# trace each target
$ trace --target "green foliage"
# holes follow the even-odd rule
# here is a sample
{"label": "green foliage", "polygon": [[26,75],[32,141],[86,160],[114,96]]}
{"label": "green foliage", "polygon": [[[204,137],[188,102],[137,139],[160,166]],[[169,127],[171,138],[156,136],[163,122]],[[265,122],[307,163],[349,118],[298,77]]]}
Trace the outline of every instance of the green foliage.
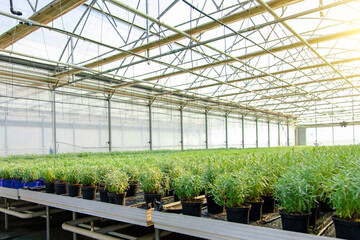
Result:
{"label": "green foliage", "polygon": [[175,180],[174,186],[176,195],[183,201],[194,201],[194,198],[199,195],[202,190],[203,190],[204,182],[201,176],[197,175],[192,174],[194,173],[189,172],[185,172],[185,173]]}
{"label": "green foliage", "polygon": [[355,161],[357,165],[349,169],[343,169],[341,172],[334,176],[331,182],[332,184],[332,190],[329,195],[331,203],[336,207],[337,214],[340,218],[353,220],[360,221],[360,164],[360,160]]}
{"label": "green foliage", "polygon": [[150,194],[158,194],[162,193],[163,181],[163,173],[156,167],[152,167],[148,165],[144,165],[146,166],[143,168],[139,178],[139,181],[142,187],[144,192]]}
{"label": "green foliage", "polygon": [[120,168],[124,170],[122,171],[125,171],[129,178],[129,183],[134,183],[138,181],[139,175],[139,168],[138,163],[132,162],[127,163],[129,164],[123,164]]}
{"label": "green foliage", "polygon": [[209,159],[202,175],[204,180],[205,189],[209,192],[216,178],[223,170],[220,164],[211,159]]}
{"label": "green foliage", "polygon": [[65,182],[65,173],[66,175],[65,168],[63,167],[56,167],[54,172],[56,180],[63,182]]}
{"label": "green foliage", "polygon": [[80,166],[75,166],[69,167],[65,170],[64,180],[69,184],[79,184],[80,182],[79,176]]}
{"label": "green foliage", "polygon": [[267,180],[264,174],[262,167],[262,165],[258,163],[258,164],[254,165],[249,168],[245,168],[242,172],[242,178],[244,182],[244,184],[248,190],[246,197],[246,200],[252,202],[259,201],[261,200],[261,196],[264,195],[264,190],[266,187]]}
{"label": "green foliage", "polygon": [[22,173],[23,173],[22,178],[23,181],[26,182],[33,182],[39,180],[40,174],[39,169],[37,167],[33,166],[28,166],[30,167],[24,167]]}
{"label": "green foliage", "polygon": [[113,171],[107,174],[106,173],[105,182],[105,188],[111,193],[121,194],[125,192],[128,188],[129,184],[129,178],[127,174],[125,172],[121,171]]}
{"label": "green foliage", "polygon": [[309,213],[313,207],[315,207],[317,197],[315,188],[307,178],[310,178],[312,173],[310,169],[312,166],[303,168],[296,166],[289,169],[282,177],[278,179],[277,183],[275,186],[275,195],[279,200],[281,205],[284,209],[285,212],[292,213]]}
{"label": "green foliage", "polygon": [[20,165],[16,167],[14,167],[11,171],[11,173],[15,179],[20,180],[22,180],[24,173],[24,168],[25,170],[24,166]]}
{"label": "green foliage", "polygon": [[56,178],[55,176],[54,169],[49,167],[45,167],[41,169],[40,170],[40,178],[43,178],[45,181],[50,183],[55,182]]}
{"label": "green foliage", "polygon": [[12,179],[14,175],[12,169],[9,167],[5,166],[1,166],[0,169],[0,178],[8,180]]}
{"label": "green foliage", "polygon": [[106,177],[106,176],[110,171],[111,173],[111,167],[110,167],[106,165],[100,165],[95,167],[95,173],[97,181],[97,183],[101,185],[105,185]]}
{"label": "green foliage", "polygon": [[83,166],[81,170],[78,174],[78,180],[82,185],[86,187],[89,186],[93,186],[98,182],[96,168],[91,166]]}
{"label": "green foliage", "polygon": [[245,201],[245,197],[249,194],[249,189],[246,185],[246,181],[241,173],[237,173],[233,172],[234,173],[224,173],[218,176],[215,181],[212,188],[210,193],[214,198],[215,202],[220,205],[224,205],[224,201],[226,206],[231,207],[241,207]]}
{"label": "green foliage", "polygon": [[[27,181],[37,178],[32,169],[36,169],[40,172],[39,176],[49,182],[56,180],[65,181],[66,177],[70,183],[96,184],[105,185],[107,174],[119,171],[127,174],[128,182],[139,181],[144,191],[150,193],[161,193],[175,186],[175,182],[179,180],[184,173],[191,174],[196,178],[200,177],[208,194],[214,194],[220,204],[235,205],[241,205],[244,200],[251,201],[258,200],[260,195],[278,195],[283,206],[289,209],[288,211],[308,211],[316,202],[330,197],[339,214],[348,218],[357,218],[358,210],[356,199],[359,199],[356,186],[360,186],[356,175],[359,171],[360,146],[337,146],[335,147],[289,147],[258,149],[226,149],[171,151],[115,152],[105,153],[77,153],[67,154],[11,156],[0,158],[0,178],[9,179],[15,178],[19,179],[23,178]],[[96,170],[89,172],[96,174],[96,180],[88,174],[88,168]],[[350,182],[350,178],[356,182],[353,187]]]}
{"label": "green foliage", "polygon": [[175,188],[175,180],[180,177],[184,170],[181,166],[173,160],[171,161],[172,160],[165,162],[161,165],[160,166],[160,170],[162,171],[163,175],[163,179],[162,188],[163,192],[167,192],[166,193],[171,189]]}

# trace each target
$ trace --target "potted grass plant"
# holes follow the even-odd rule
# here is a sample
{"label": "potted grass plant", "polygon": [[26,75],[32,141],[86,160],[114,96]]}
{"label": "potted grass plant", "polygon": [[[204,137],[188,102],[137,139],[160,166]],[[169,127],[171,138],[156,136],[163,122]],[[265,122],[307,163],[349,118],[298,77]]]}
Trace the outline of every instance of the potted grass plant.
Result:
{"label": "potted grass plant", "polygon": [[220,205],[225,203],[225,207],[227,216],[227,221],[248,224],[249,222],[249,213],[251,208],[250,204],[245,203],[245,198],[248,194],[249,188],[246,186],[246,182],[240,172],[234,172],[230,173],[224,173],[216,177],[216,180],[215,180],[211,190],[211,193],[214,198],[215,202]]}
{"label": "potted grass plant", "polygon": [[79,171],[78,176],[78,178],[81,184],[82,184],[81,191],[82,197],[83,199],[94,200],[95,198],[96,190],[97,176],[96,172],[96,168],[91,166],[86,166],[88,167],[84,167]]}
{"label": "potted grass plant", "polygon": [[146,204],[148,207],[153,208],[154,206],[154,201],[161,201],[162,199],[163,176],[163,174],[158,167],[146,164],[141,173],[139,177],[139,182],[141,185],[144,192],[144,196]]}
{"label": "potted grass plant", "polygon": [[214,197],[211,193],[211,189],[217,176],[222,173],[222,168],[221,170],[220,165],[210,160],[208,160],[207,164],[203,173],[203,176],[205,188],[205,194],[207,205],[207,209],[208,213],[212,214],[223,213],[225,204],[223,203],[220,205],[215,202]]}
{"label": "potted grass plant", "polygon": [[115,170],[107,174],[105,180],[106,188],[108,192],[109,203],[112,203],[121,205],[125,205],[125,202],[126,192],[128,188],[129,184],[129,179],[127,175],[124,171]]}
{"label": "potted grass plant", "polygon": [[128,163],[130,164],[125,164],[122,166],[121,166],[124,171],[125,171],[129,178],[129,188],[127,192],[127,197],[132,197],[136,196],[138,189],[139,168],[138,165],[133,162]]}
{"label": "potted grass plant", "polygon": [[175,194],[175,180],[180,177],[184,170],[177,162],[173,161],[169,161],[163,165],[161,170],[162,170],[164,176],[163,183],[163,189],[165,193],[164,195],[167,196],[173,196],[175,202],[180,201],[180,200],[179,196]]}
{"label": "potted grass plant", "polygon": [[262,170],[260,165],[256,165],[251,167],[251,170],[244,171],[242,172],[245,184],[248,189],[248,192],[246,198],[246,203],[250,204],[251,206],[250,212],[249,215],[249,221],[257,221],[261,219],[262,217],[262,206],[264,202],[264,201],[261,197],[263,194],[265,187],[266,183],[266,179],[262,174]]}
{"label": "potted grass plant", "polygon": [[202,206],[203,200],[198,200],[194,198],[199,196],[203,188],[204,183],[202,177],[198,175],[193,174],[193,173],[189,171],[184,173],[176,179],[174,184],[175,190],[176,195],[180,198],[182,206],[182,213],[185,215],[197,216],[200,217],[201,215]]}
{"label": "potted grass plant", "polygon": [[332,180],[332,190],[329,196],[331,203],[335,206],[337,215],[333,216],[333,221],[335,225],[336,238],[349,239],[360,239],[360,171],[360,162],[358,159],[356,162],[357,166],[353,166],[347,169],[344,169],[339,173],[334,176]]}
{"label": "potted grass plant", "polygon": [[264,202],[262,206],[262,213],[274,213],[275,211],[275,203],[274,190],[274,186],[279,176],[281,175],[282,171],[282,164],[280,160],[279,162],[279,158],[278,154],[261,154],[258,159],[261,163],[262,171],[261,169],[262,174],[263,186],[261,198],[265,201]]}
{"label": "potted grass plant", "polygon": [[41,178],[45,180],[45,192],[48,193],[55,193],[55,184],[56,180],[55,176],[54,169],[50,167],[44,167],[40,169],[40,174]]}
{"label": "potted grass plant", "polygon": [[55,185],[55,193],[58,195],[62,195],[67,193],[67,185],[65,181],[65,167],[63,166],[58,166],[56,167],[54,172],[56,180]]}
{"label": "potted grass plant", "polygon": [[65,181],[67,184],[67,188],[68,196],[73,197],[77,197],[81,195],[81,191],[80,193],[81,188],[80,179],[78,178],[79,172],[81,168],[80,166],[70,166],[72,167],[67,167],[65,173]]}
{"label": "potted grass plant", "polygon": [[106,165],[98,165],[100,166],[96,166],[96,174],[97,182],[99,190],[100,200],[102,202],[109,202],[108,193],[106,187],[106,176],[108,173],[113,171],[112,168]]}
{"label": "potted grass plant", "polygon": [[310,178],[311,171],[307,171],[306,167],[295,166],[291,168],[280,178],[278,180],[275,186],[275,196],[279,199],[280,205],[283,208],[278,212],[280,212],[282,223],[283,230],[287,230],[307,233],[309,226],[309,219],[311,214],[311,210],[316,204],[316,189],[307,179]]}

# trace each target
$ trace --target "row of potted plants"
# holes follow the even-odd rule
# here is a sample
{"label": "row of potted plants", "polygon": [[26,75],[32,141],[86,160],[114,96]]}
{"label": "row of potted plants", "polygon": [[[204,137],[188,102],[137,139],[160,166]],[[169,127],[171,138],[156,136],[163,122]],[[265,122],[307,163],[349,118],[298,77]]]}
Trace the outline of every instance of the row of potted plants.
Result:
{"label": "row of potted plants", "polygon": [[[99,188],[101,200],[124,205],[125,196],[136,194],[137,182],[141,187],[144,193],[147,204],[151,207],[155,201],[160,201],[162,196],[174,193],[181,200],[183,207],[183,213],[196,216],[201,216],[201,202],[196,197],[201,194],[206,193],[207,204],[209,213],[216,213],[226,211],[228,221],[247,223],[261,218],[262,209],[266,212],[274,212],[274,198],[279,199],[281,208],[280,213],[284,219],[289,215],[306,215],[305,225],[300,229],[291,229],[297,231],[307,231],[309,215],[319,205],[330,203],[336,207],[338,217],[334,217],[335,224],[337,218],[359,222],[359,182],[358,171],[360,146],[339,147],[295,148],[266,149],[251,151],[228,150],[169,152],[165,151],[158,152],[114,153],[91,154],[89,153],[40,156],[15,156],[1,160],[0,177],[9,181],[14,178],[20,178],[26,182],[44,178],[47,184],[47,188],[62,189],[72,196],[79,196],[81,190],[83,197],[94,200],[94,190]],[[287,225],[283,221],[283,228],[288,229]],[[242,216],[239,212],[246,212]]]}

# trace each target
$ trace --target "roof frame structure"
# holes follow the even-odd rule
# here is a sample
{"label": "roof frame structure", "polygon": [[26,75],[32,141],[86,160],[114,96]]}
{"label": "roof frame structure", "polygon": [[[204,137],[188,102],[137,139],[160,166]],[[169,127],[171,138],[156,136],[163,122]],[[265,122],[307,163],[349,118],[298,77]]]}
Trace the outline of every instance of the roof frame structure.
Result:
{"label": "roof frame structure", "polygon": [[[158,12],[148,8],[148,0],[140,0],[128,7],[122,0],[108,0],[100,4],[93,1],[54,0],[28,18],[15,17],[1,10],[0,15],[28,23],[9,27],[0,37],[4,44],[0,60],[14,65],[0,68],[0,84],[18,85],[42,89],[49,87],[67,91],[84,92],[89,95],[112,94],[120,98],[133,98],[191,107],[224,111],[267,118],[285,118],[296,119],[300,125],[319,121],[358,121],[360,116],[356,110],[360,103],[360,55],[355,53],[360,47],[360,17],[340,18],[332,14],[333,9],[346,9],[355,12],[360,1],[352,0],[331,1],[326,5],[318,5],[308,0],[285,0],[254,1],[246,0],[232,1],[202,0],[200,5],[194,6],[185,1],[158,2]],[[62,44],[61,53],[56,60],[25,52],[16,52],[28,39],[32,40],[39,27],[46,30],[42,32],[55,32],[66,36],[66,42]],[[107,26],[121,42],[113,43],[89,35],[89,25],[96,21]],[[176,9],[187,9],[191,14],[185,20],[170,24],[162,20],[175,13]],[[78,8],[77,21],[72,24],[72,31],[67,27],[54,27],[57,18],[64,21]],[[47,64],[48,73],[27,72],[20,66],[30,59],[34,67]],[[93,53],[78,59],[84,44],[100,49],[97,54]],[[296,23],[310,20],[316,22],[314,26],[302,28]],[[23,29],[16,38],[6,40],[14,29]],[[306,3],[310,6],[304,8],[296,7]],[[353,43],[353,48],[343,43]],[[37,8],[30,4],[33,11]],[[135,67],[142,70],[135,72]]]}

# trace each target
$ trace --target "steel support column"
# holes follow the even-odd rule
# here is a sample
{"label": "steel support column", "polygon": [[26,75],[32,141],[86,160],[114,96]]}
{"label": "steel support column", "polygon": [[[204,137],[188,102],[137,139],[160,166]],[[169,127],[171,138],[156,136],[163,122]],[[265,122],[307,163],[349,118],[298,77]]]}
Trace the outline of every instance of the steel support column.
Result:
{"label": "steel support column", "polygon": [[209,143],[208,145],[209,142],[208,139],[209,141],[208,134],[208,110],[205,110],[205,137],[206,137],[205,141],[206,145],[206,149],[210,148],[209,147]]}
{"label": "steel support column", "polygon": [[57,152],[57,146],[56,141],[57,143],[56,132],[56,99],[56,95],[55,90],[52,90],[51,93],[52,101],[51,99],[52,106],[51,104],[52,110],[51,108],[52,116],[52,129],[53,153],[56,154]]}
{"label": "steel support column", "polygon": [[4,136],[5,150],[5,156],[9,155],[8,154],[8,127],[7,116],[7,112],[5,115],[5,124],[4,128],[5,128],[4,132]]}
{"label": "steel support column", "polygon": [[227,150],[229,146],[228,141],[228,113],[226,113],[225,116],[225,138],[226,148]]}
{"label": "steel support column", "polygon": [[76,137],[75,126],[75,122],[73,119],[72,126],[72,131],[73,143],[72,141],[73,147],[73,152],[77,151],[76,150]]}
{"label": "steel support column", "polygon": [[256,148],[259,148],[259,138],[258,123],[258,119],[257,117],[255,121],[256,125]]}
{"label": "steel support column", "polygon": [[45,154],[45,140],[44,125],[44,117],[42,117],[41,133],[42,150],[42,154]]}
{"label": "steel support column", "polygon": [[183,106],[181,106],[180,111],[180,125],[181,141],[180,139],[181,146],[181,150],[184,150],[184,135],[183,120]]}
{"label": "steel support column", "polygon": [[268,122],[268,147],[271,147],[270,132],[271,134],[270,128],[271,130],[270,126],[271,128],[270,124],[270,120],[268,120],[267,124]]}
{"label": "steel support column", "polygon": [[244,128],[245,125],[244,120],[245,122],[244,116],[242,116],[242,147],[244,150],[245,146],[245,126]]}
{"label": "steel support column", "polygon": [[152,102],[150,102],[148,106],[149,110],[149,145],[151,151],[153,148],[152,132]]}
{"label": "steel support column", "polygon": [[280,120],[278,123],[278,145],[280,148],[281,144],[281,131]]}
{"label": "steel support column", "polygon": [[112,130],[111,113],[111,98],[110,96],[107,100],[108,104],[108,136],[109,152],[113,151],[112,150]]}
{"label": "steel support column", "polygon": [[290,131],[289,122],[287,122],[287,146],[290,146],[290,134],[289,136]]}

